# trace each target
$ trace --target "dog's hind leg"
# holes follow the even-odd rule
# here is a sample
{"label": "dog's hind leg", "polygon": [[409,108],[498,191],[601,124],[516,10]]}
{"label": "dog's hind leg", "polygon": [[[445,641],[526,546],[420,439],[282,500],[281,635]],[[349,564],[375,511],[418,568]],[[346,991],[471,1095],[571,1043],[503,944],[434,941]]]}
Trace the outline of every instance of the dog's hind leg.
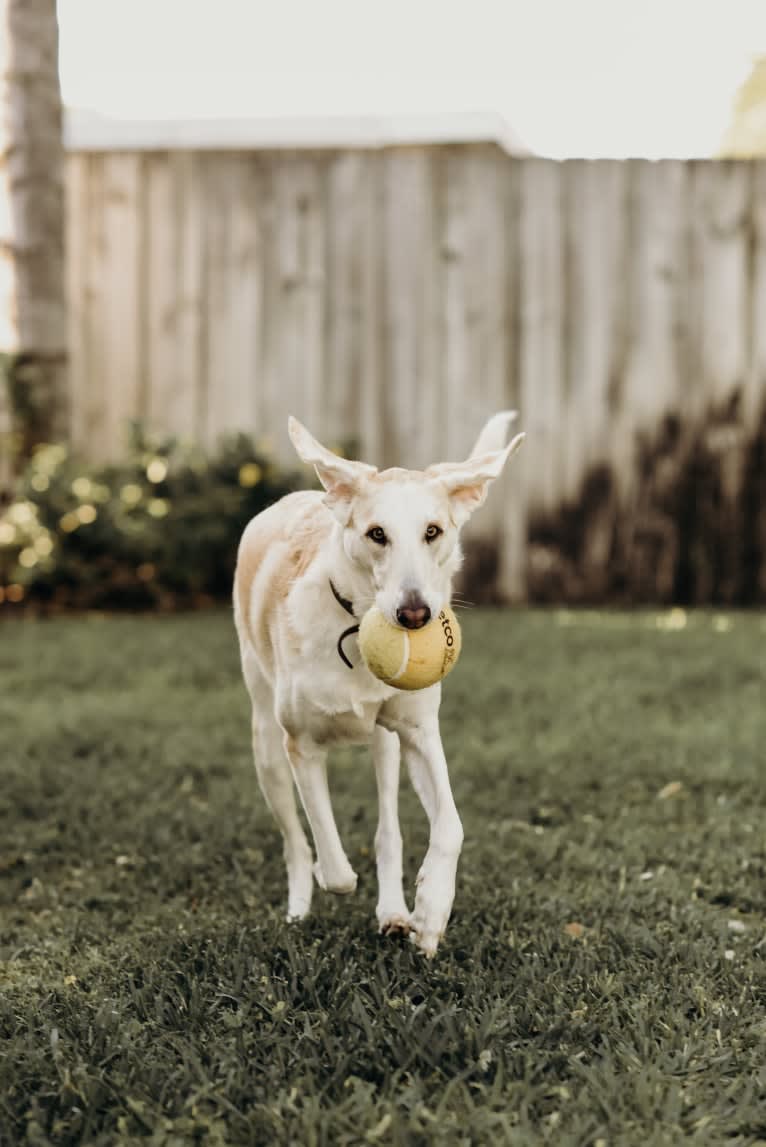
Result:
{"label": "dog's hind leg", "polygon": [[400,763],[399,741],[397,735],[377,726],[373,738],[373,753],[377,784],[379,811],[375,843],[379,892],[376,913],[379,929],[383,934],[410,932],[410,914],[404,898],[402,863],[402,840],[398,816],[398,799]]}
{"label": "dog's hind leg", "polygon": [[253,742],[256,770],[263,795],[283,835],[284,851],[288,880],[288,920],[298,920],[304,918],[310,910],[313,886],[312,853],[298,815],[294,786],[289,763],[284,753],[282,732],[273,716],[253,712]]}
{"label": "dog's hind leg", "polygon": [[313,888],[312,852],[299,818],[291,769],[284,752],[282,731],[272,712],[271,691],[254,664],[245,665],[245,675],[253,704],[252,727],[253,752],[258,780],[266,802],[282,833],[288,880],[288,920],[304,919],[310,909]]}

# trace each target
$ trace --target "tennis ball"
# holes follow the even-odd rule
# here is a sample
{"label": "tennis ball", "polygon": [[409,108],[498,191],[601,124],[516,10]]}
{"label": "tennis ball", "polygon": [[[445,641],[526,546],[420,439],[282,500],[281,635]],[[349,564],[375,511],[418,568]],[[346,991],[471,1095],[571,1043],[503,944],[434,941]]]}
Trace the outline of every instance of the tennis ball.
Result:
{"label": "tennis ball", "polygon": [[461,650],[461,631],[453,611],[446,605],[431,622],[422,628],[409,630],[390,623],[378,609],[373,607],[362,618],[359,633],[359,648],[367,667],[374,676],[399,689],[416,690],[431,686],[446,676],[455,665]]}

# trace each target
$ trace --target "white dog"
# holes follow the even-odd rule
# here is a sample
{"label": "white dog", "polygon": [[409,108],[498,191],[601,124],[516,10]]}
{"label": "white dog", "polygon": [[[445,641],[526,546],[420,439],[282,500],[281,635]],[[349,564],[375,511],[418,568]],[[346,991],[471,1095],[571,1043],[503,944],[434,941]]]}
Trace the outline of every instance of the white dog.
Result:
{"label": "white dog", "polygon": [[[253,518],[241,539],[234,589],[234,611],[245,681],[252,701],[252,731],[256,767],[263,794],[283,834],[288,880],[288,920],[302,919],[310,910],[314,876],[321,888],[337,893],[354,892],[357,879],[344,851],[331,807],[326,770],[327,747],[339,742],[372,742],[379,800],[379,819],[375,839],[379,893],[376,913],[380,931],[409,933],[426,956],[434,955],[450,915],[463,830],[451,790],[438,722],[440,684],[413,693],[399,691],[375,678],[364,666],[352,637],[357,621],[374,603],[392,623],[413,629],[425,624],[450,600],[452,579],[462,560],[458,533],[524,437],[518,434],[506,447],[507,428],[515,415],[506,411],[487,422],[467,462],[438,464],[422,472],[394,468],[380,472],[370,465],[338,457],[315,440],[296,419],[289,419],[290,437],[301,459],[314,467],[325,492],[293,492]],[[400,749],[431,826],[428,850],[418,875],[414,913],[408,911],[402,887],[402,840],[397,816]],[[313,836],[317,859],[315,864],[296,807],[293,783],[297,786]]]}

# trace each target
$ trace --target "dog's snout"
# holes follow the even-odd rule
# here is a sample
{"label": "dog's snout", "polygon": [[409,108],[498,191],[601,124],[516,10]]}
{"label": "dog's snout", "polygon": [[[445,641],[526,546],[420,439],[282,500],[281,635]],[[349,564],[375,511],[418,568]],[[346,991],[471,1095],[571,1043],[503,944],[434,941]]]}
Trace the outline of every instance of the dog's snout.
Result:
{"label": "dog's snout", "polygon": [[397,622],[402,626],[409,629],[416,629],[425,626],[431,618],[431,610],[417,593],[410,592],[404,596],[400,605],[396,612]]}

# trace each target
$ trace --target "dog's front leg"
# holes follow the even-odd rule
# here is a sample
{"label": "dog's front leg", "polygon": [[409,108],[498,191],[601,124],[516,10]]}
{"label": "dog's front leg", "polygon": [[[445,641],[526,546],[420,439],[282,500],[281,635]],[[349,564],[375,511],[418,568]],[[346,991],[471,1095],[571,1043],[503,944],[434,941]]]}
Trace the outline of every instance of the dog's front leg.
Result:
{"label": "dog's front leg", "polygon": [[410,929],[410,914],[404,899],[402,863],[402,840],[398,816],[398,801],[400,762],[399,742],[396,735],[379,726],[374,731],[373,749],[378,795],[379,812],[375,843],[379,892],[376,912],[379,929],[382,933],[408,933]]}
{"label": "dog's front leg", "polygon": [[418,875],[415,905],[411,923],[417,945],[429,958],[434,955],[446,928],[454,900],[457,863],[463,840],[463,829],[453,798],[438,722],[439,689],[434,686],[433,697],[404,698],[391,706],[391,712],[380,722],[399,734],[402,752],[415,789],[430,821],[429,847]]}
{"label": "dog's front leg", "polygon": [[317,857],[314,873],[320,888],[337,893],[350,893],[356,889],[357,877],[344,852],[333,814],[328,786],[326,765],[327,753],[306,735],[293,736],[286,732],[284,740],[285,752],[290,762],[297,787],[312,831]]}

